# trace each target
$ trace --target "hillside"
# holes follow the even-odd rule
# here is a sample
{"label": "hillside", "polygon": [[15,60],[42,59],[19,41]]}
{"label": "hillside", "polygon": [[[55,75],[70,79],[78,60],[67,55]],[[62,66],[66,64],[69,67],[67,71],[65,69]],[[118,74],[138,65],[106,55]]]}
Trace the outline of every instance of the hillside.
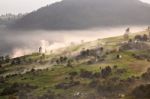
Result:
{"label": "hillside", "polygon": [[[149,38],[143,34],[148,34],[148,31],[144,31],[128,36],[131,38],[124,38],[123,36],[100,39],[90,42],[86,42],[79,45],[73,45],[63,49],[59,50],[58,49],[59,53],[52,53],[49,55],[37,53],[17,58],[11,59],[7,58],[1,62],[0,76],[0,99],[62,99],[122,99],[150,99],[149,94],[150,72],[148,68],[150,68],[150,38]],[[144,94],[142,90],[146,90]]]}
{"label": "hillside", "polygon": [[5,15],[1,15],[0,18],[0,28],[3,27],[5,27],[11,24],[22,17],[24,16],[21,14],[15,15],[11,14],[7,14]]}
{"label": "hillside", "polygon": [[127,25],[136,25],[134,26],[141,25],[146,25],[150,24],[149,17],[150,19],[149,9],[150,11],[150,5],[143,3],[138,0],[63,0],[63,1],[44,7],[41,8],[26,15],[22,18],[18,20],[13,24],[10,27],[14,29],[28,29],[26,30],[35,29],[57,30],[73,30],[102,27],[111,27]]}

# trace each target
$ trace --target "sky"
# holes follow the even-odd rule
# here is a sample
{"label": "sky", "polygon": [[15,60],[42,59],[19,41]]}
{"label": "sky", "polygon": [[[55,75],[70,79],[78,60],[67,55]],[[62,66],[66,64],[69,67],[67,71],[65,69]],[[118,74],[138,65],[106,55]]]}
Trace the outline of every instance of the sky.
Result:
{"label": "sky", "polygon": [[55,2],[62,1],[60,0],[0,0],[0,16],[1,14],[12,13],[12,14],[25,13],[30,12],[36,10],[41,7],[51,4]]}
{"label": "sky", "polygon": [[150,3],[150,0],[139,0],[146,3]]}
{"label": "sky", "polygon": [[[22,13],[26,13],[36,10],[41,7],[45,6],[49,4],[51,4],[55,2],[62,1],[60,0],[0,0],[0,15],[3,14],[10,13],[15,14]],[[140,0],[147,3],[150,3],[150,0]]]}
{"label": "sky", "polygon": [[[55,2],[62,1],[60,0],[0,0],[0,16],[1,14],[12,13],[12,14],[25,13],[30,12],[36,10],[41,7],[45,6],[49,4],[51,4]],[[150,3],[150,0],[140,0],[147,3]]]}

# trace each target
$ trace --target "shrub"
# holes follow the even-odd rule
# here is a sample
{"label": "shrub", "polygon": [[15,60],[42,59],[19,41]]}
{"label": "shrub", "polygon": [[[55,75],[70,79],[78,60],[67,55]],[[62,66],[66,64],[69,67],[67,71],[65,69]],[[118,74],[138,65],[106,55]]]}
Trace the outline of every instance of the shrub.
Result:
{"label": "shrub", "polygon": [[146,84],[148,85],[141,85],[137,87],[133,90],[131,94],[134,98],[132,99],[150,99],[150,84]]}
{"label": "shrub", "polygon": [[92,78],[93,74],[92,72],[84,70],[83,68],[80,72],[80,77],[87,78]]}
{"label": "shrub", "polygon": [[24,91],[23,90],[28,92],[32,91],[32,90],[37,88],[37,86],[33,86],[28,84],[23,84],[15,83],[11,85],[11,86],[4,89],[3,90],[1,94],[2,96],[7,95],[11,95],[20,91]]}
{"label": "shrub", "polygon": [[98,80],[92,80],[89,84],[90,87],[92,88],[96,88],[98,86],[99,82]]}
{"label": "shrub", "polygon": [[78,75],[78,73],[74,71],[75,72],[70,72],[69,74],[70,76],[74,76]]}
{"label": "shrub", "polygon": [[56,85],[55,88],[58,89],[67,89],[72,87],[75,86],[79,85],[81,83],[78,81],[70,81],[72,82],[65,83],[61,83]]}
{"label": "shrub", "polygon": [[101,76],[104,78],[108,77],[112,72],[112,70],[110,66],[107,66],[107,67],[101,70]]}
{"label": "shrub", "polygon": [[93,74],[93,77],[98,78],[100,77],[100,74],[101,73],[97,72]]}

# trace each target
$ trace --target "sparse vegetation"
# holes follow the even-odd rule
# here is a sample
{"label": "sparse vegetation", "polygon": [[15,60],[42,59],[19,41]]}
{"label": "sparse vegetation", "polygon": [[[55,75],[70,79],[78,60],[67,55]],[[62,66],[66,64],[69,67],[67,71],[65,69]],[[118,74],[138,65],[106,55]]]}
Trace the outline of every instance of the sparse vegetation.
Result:
{"label": "sparse vegetation", "polygon": [[[25,97],[30,97],[32,99],[70,99],[74,98],[83,99],[88,99],[89,97],[92,99],[97,99],[97,97],[108,99],[121,99],[119,98],[128,99],[141,99],[141,97],[145,97],[145,99],[149,98],[149,87],[148,83],[150,82],[150,76],[149,63],[150,57],[149,52],[150,44],[148,36],[144,32],[144,35],[135,35],[130,37],[130,39],[124,39],[124,37],[118,37],[108,38],[96,41],[94,41],[97,45],[97,42],[102,42],[106,43],[102,46],[99,45],[91,48],[89,46],[95,43],[83,42],[81,45],[73,46],[73,48],[67,48],[66,51],[70,50],[69,51],[73,53],[76,52],[76,54],[70,55],[65,55],[61,53],[59,54],[48,55],[39,53],[33,53],[33,54],[11,59],[7,56],[3,57],[4,56],[0,57],[0,69],[1,67],[0,74],[0,99],[6,98],[11,99],[15,99]],[[143,93],[144,90],[147,93]]]}

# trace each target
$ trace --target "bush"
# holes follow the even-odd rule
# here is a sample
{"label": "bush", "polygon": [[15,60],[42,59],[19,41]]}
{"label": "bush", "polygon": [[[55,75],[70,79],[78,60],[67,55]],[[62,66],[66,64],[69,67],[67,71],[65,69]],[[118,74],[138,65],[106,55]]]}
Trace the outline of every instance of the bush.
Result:
{"label": "bush", "polygon": [[89,71],[87,71],[83,69],[80,71],[80,77],[87,78],[92,78],[93,77],[93,73]]}
{"label": "bush", "polygon": [[0,84],[5,83],[5,78],[4,77],[0,77]]}
{"label": "bush", "polygon": [[18,99],[17,96],[11,95],[7,98],[10,99]]}
{"label": "bush", "polygon": [[78,81],[72,81],[68,83],[61,83],[56,85],[55,88],[58,89],[67,89],[72,87],[75,86],[79,85],[81,83]]}
{"label": "bush", "polygon": [[131,94],[134,98],[132,99],[150,99],[150,84],[146,84],[148,85],[141,85],[137,87],[133,90]]}
{"label": "bush", "polygon": [[100,74],[101,73],[97,72],[93,74],[93,77],[98,78],[100,77]]}
{"label": "bush", "polygon": [[20,91],[24,91],[23,90],[28,92],[32,91],[32,90],[37,88],[37,86],[33,86],[28,84],[23,84],[15,83],[11,85],[11,86],[4,89],[3,90],[1,94],[2,96],[7,95],[11,95]]}
{"label": "bush", "polygon": [[112,72],[112,70],[110,66],[107,66],[107,67],[101,70],[101,76],[104,78],[108,77]]}
{"label": "bush", "polygon": [[123,68],[124,69],[116,69],[115,73],[119,75],[120,74],[126,73],[127,71],[127,70]]}
{"label": "bush", "polygon": [[37,99],[55,99],[56,95],[55,93],[49,90],[49,91]]}
{"label": "bush", "polygon": [[149,68],[146,73],[142,74],[142,79],[147,80],[145,81],[150,81],[150,68]]}
{"label": "bush", "polygon": [[74,66],[72,64],[72,60],[68,60],[67,63],[68,68],[69,67],[70,67]]}
{"label": "bush", "polygon": [[133,38],[136,40],[142,41],[140,40],[142,40],[142,36],[141,35],[137,35]]}
{"label": "bush", "polygon": [[96,88],[98,86],[99,82],[98,80],[92,80],[89,84],[90,87],[92,88]]}
{"label": "bush", "polygon": [[143,36],[139,35],[137,35],[133,38],[136,40],[141,41],[147,41],[148,39],[148,37],[145,33]]}
{"label": "bush", "polygon": [[118,82],[113,82],[109,80],[107,81],[102,82],[97,85],[97,89],[98,93],[104,96],[108,96],[106,95],[112,96],[110,95],[114,96],[118,95],[120,93],[124,92],[126,87],[124,87],[124,85]]}
{"label": "bush", "polygon": [[72,76],[77,76],[78,74],[78,73],[74,71],[75,72],[70,72],[69,75]]}
{"label": "bush", "polygon": [[19,84],[18,83],[14,83],[13,85],[4,89],[3,90],[1,94],[2,95],[10,95],[15,93],[18,92],[18,88]]}

